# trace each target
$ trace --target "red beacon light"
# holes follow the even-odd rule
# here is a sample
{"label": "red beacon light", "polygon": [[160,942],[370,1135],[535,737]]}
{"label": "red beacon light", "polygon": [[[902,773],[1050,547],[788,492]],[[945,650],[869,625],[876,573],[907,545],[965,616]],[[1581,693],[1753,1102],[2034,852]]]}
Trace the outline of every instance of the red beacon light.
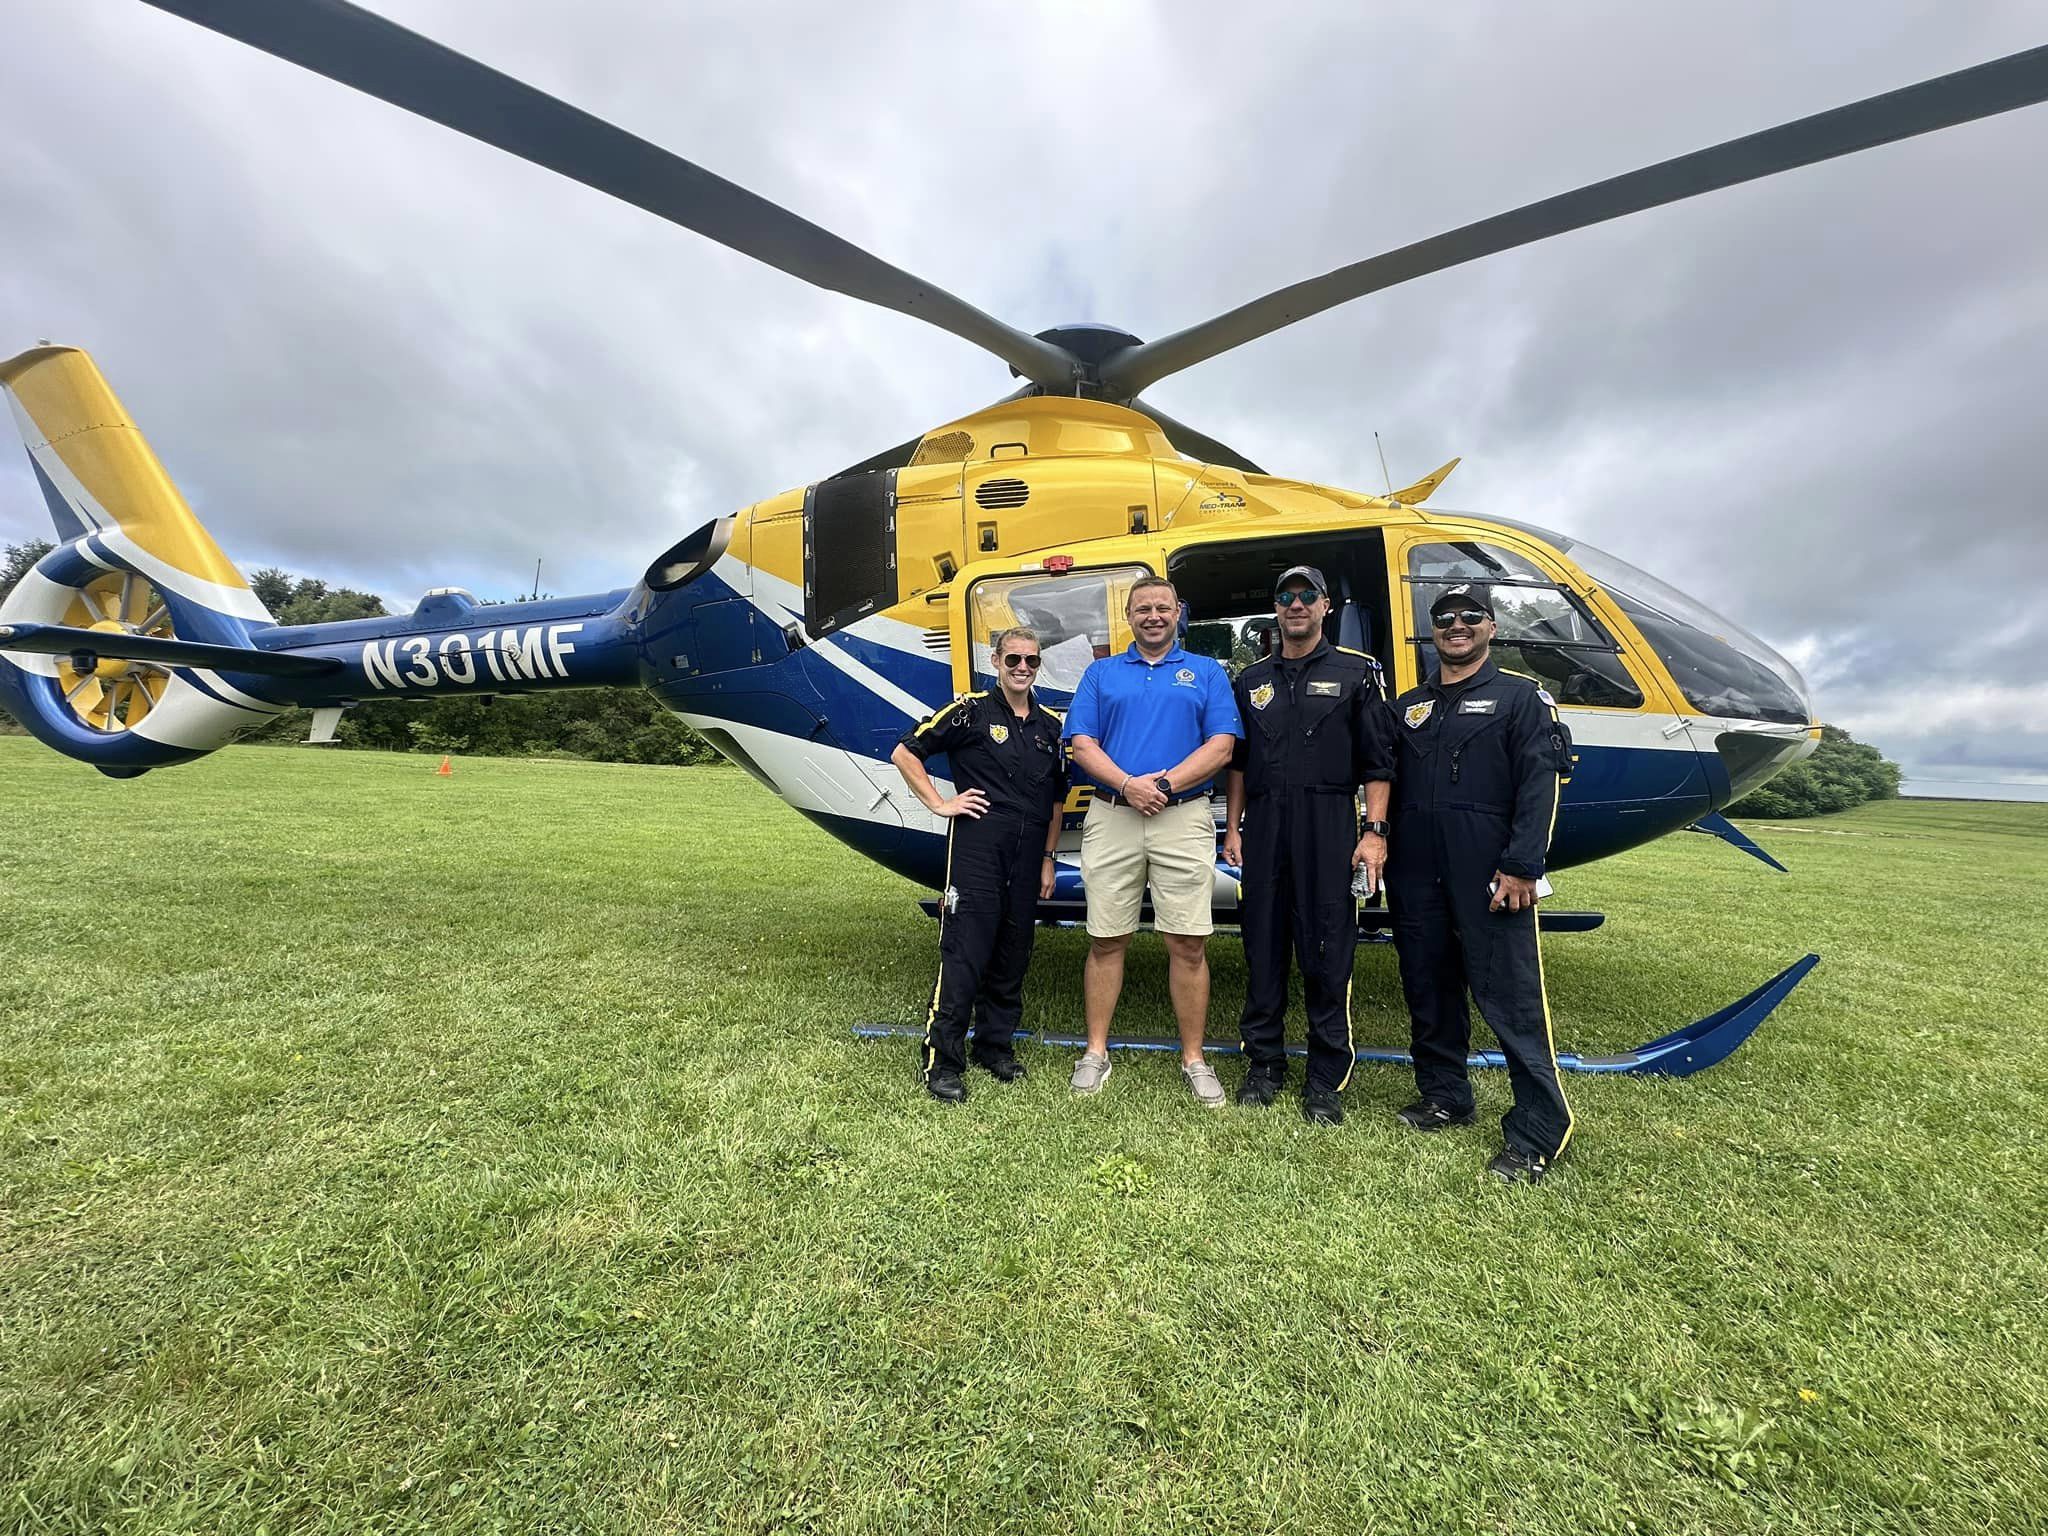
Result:
{"label": "red beacon light", "polygon": [[1075,561],[1071,555],[1054,555],[1046,558],[1043,563],[1044,570],[1052,574],[1065,574],[1073,568]]}

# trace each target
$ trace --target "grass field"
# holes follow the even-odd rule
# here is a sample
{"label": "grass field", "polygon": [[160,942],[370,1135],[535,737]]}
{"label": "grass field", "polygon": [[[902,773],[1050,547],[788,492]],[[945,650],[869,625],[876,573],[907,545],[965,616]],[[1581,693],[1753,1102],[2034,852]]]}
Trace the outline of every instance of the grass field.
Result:
{"label": "grass field", "polygon": [[[844,850],[735,772],[469,760],[441,780],[431,759],[247,748],[127,785],[0,737],[0,1531],[893,1531],[1964,1532],[2047,1529],[2048,1049],[2043,1043],[2048,807],[1893,803],[1825,821],[1754,829],[1795,871],[1780,877],[1709,838],[1679,837],[1559,879],[1561,900],[1610,912],[1607,929],[1545,946],[1561,1046],[1622,1048],[1726,1002],[1811,947],[1824,965],[1733,1061],[1689,1082],[1574,1078],[1574,1154],[1538,1191],[1482,1182],[1493,1127],[1424,1141],[1391,1122],[1410,1085],[1397,1070],[1362,1070],[1342,1130],[1310,1130],[1294,1111],[1197,1113],[1168,1058],[1123,1060],[1100,1100],[1070,1100],[1064,1054],[1027,1047],[1030,1081],[946,1111],[914,1088],[909,1044],[853,1041],[852,1021],[919,1018],[936,947],[910,886]],[[1083,939],[1047,933],[1034,960],[1027,1025],[1072,1028]],[[1362,1040],[1404,1041],[1390,952],[1361,953],[1356,1012]],[[1163,957],[1140,940],[1122,1023],[1164,1031]],[[1215,1035],[1232,1034],[1243,964],[1217,944]],[[1487,1075],[1481,1111],[1504,1109],[1505,1079]]]}

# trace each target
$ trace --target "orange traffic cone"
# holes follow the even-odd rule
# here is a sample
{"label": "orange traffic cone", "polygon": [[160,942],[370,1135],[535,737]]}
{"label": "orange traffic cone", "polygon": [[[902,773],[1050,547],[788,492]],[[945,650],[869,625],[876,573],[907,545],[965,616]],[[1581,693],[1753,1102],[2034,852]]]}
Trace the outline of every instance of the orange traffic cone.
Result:
{"label": "orange traffic cone", "polygon": [[451,759],[445,755],[436,771],[437,776],[452,776],[453,771]]}

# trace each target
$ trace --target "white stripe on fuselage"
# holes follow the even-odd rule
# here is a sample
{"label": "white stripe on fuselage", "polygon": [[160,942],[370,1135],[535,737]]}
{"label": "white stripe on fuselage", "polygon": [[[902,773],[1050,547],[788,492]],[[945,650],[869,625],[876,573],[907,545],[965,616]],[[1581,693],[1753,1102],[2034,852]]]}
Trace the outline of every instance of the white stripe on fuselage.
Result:
{"label": "white stripe on fuselage", "polygon": [[[937,708],[937,702],[919,698],[851,654],[833,635],[814,646],[821,658],[912,720],[920,720]],[[839,633],[930,662],[933,658],[923,645],[922,633],[914,627],[881,615],[869,615]],[[793,619],[801,623],[803,615],[803,589],[766,572],[751,568],[755,605],[779,628]]]}

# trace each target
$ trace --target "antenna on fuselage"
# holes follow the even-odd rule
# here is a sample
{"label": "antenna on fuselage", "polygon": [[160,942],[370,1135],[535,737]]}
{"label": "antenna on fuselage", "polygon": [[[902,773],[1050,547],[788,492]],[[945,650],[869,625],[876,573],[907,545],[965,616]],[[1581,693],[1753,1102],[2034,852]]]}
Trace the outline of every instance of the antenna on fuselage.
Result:
{"label": "antenna on fuselage", "polygon": [[539,596],[542,560],[537,558],[532,600],[537,601]]}
{"label": "antenna on fuselage", "polygon": [[1379,433],[1375,430],[1374,435],[1375,443],[1382,469],[1387,494],[1391,497],[1393,489],[1391,483],[1391,478],[1389,474]]}

